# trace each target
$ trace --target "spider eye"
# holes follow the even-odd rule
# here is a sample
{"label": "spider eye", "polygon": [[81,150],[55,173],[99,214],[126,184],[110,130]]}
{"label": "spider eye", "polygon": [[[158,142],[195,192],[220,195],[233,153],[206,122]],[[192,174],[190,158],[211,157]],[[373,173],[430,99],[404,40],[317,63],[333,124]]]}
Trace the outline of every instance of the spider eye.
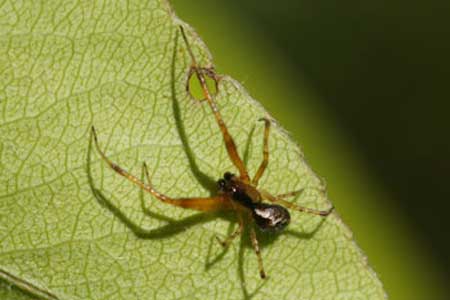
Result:
{"label": "spider eye", "polygon": [[233,176],[234,178],[234,174],[233,174],[229,172],[225,172],[224,174],[224,178],[226,181],[230,181],[232,178]]}
{"label": "spider eye", "polygon": [[277,232],[282,230],[289,224],[290,220],[290,215],[288,211],[284,207],[277,205],[271,205],[263,203],[258,203],[253,210],[253,217],[255,221],[259,228],[263,231]]}

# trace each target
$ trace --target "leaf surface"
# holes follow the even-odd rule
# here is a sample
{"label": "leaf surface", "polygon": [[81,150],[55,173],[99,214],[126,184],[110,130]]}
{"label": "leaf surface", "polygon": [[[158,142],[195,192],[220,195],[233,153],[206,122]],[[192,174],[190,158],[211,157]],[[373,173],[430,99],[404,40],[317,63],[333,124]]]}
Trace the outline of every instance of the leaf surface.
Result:
{"label": "leaf surface", "polygon": [[[336,212],[326,218],[294,212],[289,229],[280,235],[258,234],[268,280],[259,279],[257,261],[246,233],[225,252],[215,240],[215,235],[224,238],[236,225],[235,215],[226,213],[203,214],[162,204],[108,168],[89,142],[90,125],[95,125],[101,147],[112,160],[138,177],[142,177],[141,166],[144,161],[149,166],[153,183],[158,190],[171,196],[207,196],[215,193],[215,181],[226,171],[236,171],[227,156],[219,130],[208,105],[191,98],[186,91],[190,61],[178,30],[179,21],[166,1],[149,0],[106,3],[99,1],[54,3],[50,2],[14,4],[10,1],[0,4],[0,226],[0,293],[6,297],[55,299],[385,299],[381,284]],[[270,135],[270,164],[259,185],[275,195],[303,188],[301,196],[292,200],[303,206],[320,209],[329,208],[324,185],[306,164],[299,148],[275,122]],[[256,121],[269,114],[233,79],[223,76],[219,83],[216,101],[251,175],[255,173],[262,158],[263,123]],[[211,57],[200,39],[184,23],[196,57],[202,66],[212,66]]]}

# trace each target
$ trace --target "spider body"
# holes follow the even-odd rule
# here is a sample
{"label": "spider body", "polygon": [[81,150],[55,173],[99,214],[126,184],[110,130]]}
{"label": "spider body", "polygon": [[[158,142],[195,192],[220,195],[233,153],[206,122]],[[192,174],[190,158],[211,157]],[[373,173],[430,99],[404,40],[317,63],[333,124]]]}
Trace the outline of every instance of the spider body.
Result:
{"label": "spider body", "polygon": [[[195,75],[201,84],[203,95],[213,114],[219,127],[229,158],[240,174],[238,176],[227,171],[218,182],[218,194],[210,197],[187,197],[173,198],[158,191],[152,186],[147,166],[143,162],[143,169],[147,182],[141,180],[110,160],[100,148],[95,129],[92,125],[91,136],[101,157],[109,166],[114,171],[161,201],[174,206],[204,211],[230,210],[236,212],[239,227],[224,240],[217,239],[223,247],[228,247],[234,239],[242,233],[245,223],[250,226],[249,232],[253,248],[257,256],[260,275],[261,279],[266,277],[258,241],[255,230],[255,224],[261,231],[278,232],[284,229],[289,223],[291,218],[287,208],[324,217],[329,215],[333,211],[333,206],[326,210],[318,210],[300,206],[284,199],[300,194],[302,190],[293,191],[279,195],[273,195],[262,189],[258,188],[258,184],[266,169],[269,159],[269,146],[268,142],[271,122],[268,118],[259,119],[264,122],[263,149],[263,159],[253,178],[250,177],[242,159],[241,159],[234,141],[228,130],[216,104],[208,88],[204,77],[205,69],[198,66],[182,27],[180,27],[183,38],[187,46],[187,50],[192,61],[187,80],[189,81],[191,76]],[[270,204],[263,201],[270,201]]]}
{"label": "spider body", "polygon": [[290,213],[283,207],[278,205],[263,203],[261,193],[253,186],[244,182],[232,173],[226,172],[223,178],[218,181],[219,192],[235,203],[238,208],[248,210],[252,215],[258,228],[263,231],[274,232],[278,232],[284,229],[290,223]]}

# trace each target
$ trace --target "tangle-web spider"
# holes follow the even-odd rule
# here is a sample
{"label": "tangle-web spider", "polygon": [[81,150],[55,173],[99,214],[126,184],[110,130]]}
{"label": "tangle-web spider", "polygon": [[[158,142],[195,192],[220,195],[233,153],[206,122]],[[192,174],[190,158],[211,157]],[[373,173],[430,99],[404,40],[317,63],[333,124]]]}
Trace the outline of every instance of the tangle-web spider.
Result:
{"label": "tangle-web spider", "polygon": [[[252,245],[258,259],[259,271],[261,278],[265,278],[266,274],[264,270],[260,249],[255,230],[255,224],[261,231],[278,232],[284,229],[290,223],[290,215],[287,208],[320,216],[327,216],[332,212],[333,206],[326,210],[317,210],[299,206],[284,199],[298,195],[302,190],[295,191],[275,196],[263,190],[257,188],[259,181],[267,167],[269,158],[268,141],[271,121],[266,118],[259,119],[265,123],[263,141],[263,159],[254,177],[251,179],[243,162],[239,155],[234,141],[227,128],[207,86],[204,74],[204,69],[198,66],[183,29],[180,25],[181,33],[192,61],[189,75],[195,74],[200,84],[204,98],[210,107],[220,128],[229,158],[239,172],[238,176],[227,171],[218,182],[218,195],[210,197],[192,197],[172,198],[155,190],[152,185],[147,167],[144,161],[143,168],[148,183],[145,183],[110,160],[101,149],[99,145],[95,129],[92,125],[91,138],[94,138],[96,148],[104,161],[116,172],[146,191],[161,201],[175,206],[203,211],[231,210],[236,212],[239,224],[238,228],[224,240],[217,239],[224,248],[228,247],[234,239],[243,232],[245,221],[250,222],[250,236]],[[263,200],[267,200],[275,204],[264,203]]]}

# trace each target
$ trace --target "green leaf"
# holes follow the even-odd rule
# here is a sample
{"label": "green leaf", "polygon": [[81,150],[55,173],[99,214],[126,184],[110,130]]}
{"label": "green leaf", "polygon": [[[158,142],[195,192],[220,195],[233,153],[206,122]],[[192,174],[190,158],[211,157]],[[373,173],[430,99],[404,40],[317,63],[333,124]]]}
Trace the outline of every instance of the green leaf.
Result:
{"label": "green leaf", "polygon": [[[16,7],[10,1],[0,4],[0,220],[0,294],[1,298],[42,299],[383,299],[385,295],[380,282],[336,212],[326,218],[294,212],[289,230],[277,235],[258,233],[268,280],[259,279],[257,261],[246,233],[225,252],[215,240],[214,236],[225,237],[236,225],[235,215],[226,213],[204,214],[163,204],[142,191],[106,166],[89,142],[90,125],[95,125],[101,147],[113,161],[140,178],[142,162],[146,162],[151,171],[153,183],[158,190],[171,196],[207,196],[215,192],[215,181],[226,171],[235,171],[226,153],[220,132],[208,105],[191,98],[185,90],[190,61],[178,31],[179,21],[166,1],[149,0],[106,3],[100,1],[52,3],[25,2]],[[270,137],[270,164],[259,185],[275,194],[303,188],[302,196],[292,201],[311,208],[326,209],[330,205],[322,182],[305,163],[300,149],[278,125],[274,124]],[[268,114],[234,79],[223,76],[219,83],[216,100],[251,174],[255,173],[262,157],[262,124],[256,120]],[[210,55],[200,39],[184,24],[195,54],[202,66],[212,65]]]}

